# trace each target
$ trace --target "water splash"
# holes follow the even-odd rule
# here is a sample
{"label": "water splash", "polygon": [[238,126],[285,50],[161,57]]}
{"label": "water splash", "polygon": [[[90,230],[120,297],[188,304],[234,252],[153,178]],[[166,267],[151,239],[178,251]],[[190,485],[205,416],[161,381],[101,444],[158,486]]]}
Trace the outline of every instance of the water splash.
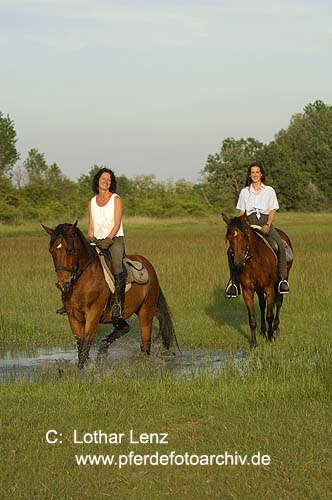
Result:
{"label": "water splash", "polygon": [[[154,345],[151,355],[148,359],[151,367],[165,370],[176,377],[181,377],[186,375],[196,377],[203,372],[212,375],[228,364],[233,364],[243,373],[248,365],[248,354],[244,351],[238,351],[231,353],[218,350],[190,349],[183,349],[181,354],[164,350],[160,345]],[[67,348],[54,348],[38,348],[27,351],[12,351],[0,349],[0,382],[14,380],[21,377],[32,380],[45,368],[50,371],[61,373],[69,366],[75,367],[77,360],[77,352],[75,347]],[[143,359],[137,344],[123,342],[119,345],[112,345],[109,349],[103,363],[104,369],[124,369]],[[91,346],[90,354],[91,360],[96,360],[98,352],[97,346]]]}

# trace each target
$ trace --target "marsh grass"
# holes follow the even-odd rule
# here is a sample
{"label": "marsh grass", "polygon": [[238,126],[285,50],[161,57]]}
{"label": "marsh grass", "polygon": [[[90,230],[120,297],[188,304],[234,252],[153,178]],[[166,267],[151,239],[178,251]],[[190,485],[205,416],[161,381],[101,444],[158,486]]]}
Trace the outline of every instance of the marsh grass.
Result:
{"label": "marsh grass", "polygon": [[[246,376],[233,364],[224,367],[212,377],[203,373],[199,376],[175,379],[163,370],[155,370],[143,359],[124,370],[102,372],[91,365],[83,374],[72,368],[60,375],[48,372],[40,373],[37,381],[30,383],[20,380],[0,386],[0,395],[8,404],[2,419],[2,440],[6,445],[1,478],[6,498],[51,498],[96,499],[111,496],[115,498],[190,498],[264,498],[275,499],[314,498],[330,498],[330,469],[332,465],[330,425],[330,402],[326,395],[331,388],[331,365],[329,352],[322,352],[309,361],[306,353],[292,361],[273,356],[268,359],[254,355]],[[225,453],[252,454],[259,452],[271,456],[271,464],[265,467],[235,466],[222,467],[168,466],[129,466],[119,469],[108,466],[94,466],[78,467],[75,463],[75,454],[127,454],[132,450],[140,454],[168,454],[173,450],[178,454],[190,453],[200,455]],[[73,444],[73,429],[80,435],[99,429],[107,433],[125,433],[126,439],[120,445],[100,444]],[[131,444],[128,438],[131,428],[137,436],[141,432],[169,432],[168,444]],[[45,434],[48,429],[55,429],[63,435],[63,444],[50,445],[45,442]]]}
{"label": "marsh grass", "polygon": [[[60,371],[45,367],[33,382],[20,379],[0,384],[1,410],[2,468],[0,488],[4,498],[45,499],[161,498],[290,499],[318,499],[331,497],[330,471],[332,466],[331,417],[332,370],[331,353],[332,288],[330,282],[332,267],[332,214],[279,214],[277,222],[291,237],[295,251],[295,262],[290,276],[291,294],[285,298],[281,316],[281,332],[276,342],[269,344],[259,337],[259,347],[253,352],[249,352],[249,328],[243,298],[227,302],[222,296],[228,278],[224,223],[219,219],[182,221],[166,224],[153,221],[128,221],[126,236],[127,252],[144,254],[156,268],[162,288],[172,311],[180,345],[187,348],[217,349],[232,353],[240,349],[248,352],[248,361],[240,370],[231,360],[211,375],[207,370],[176,378],[154,360],[139,357],[129,364],[99,367],[93,363],[82,373],[71,362]],[[66,319],[55,315],[55,309],[60,303],[46,234],[4,235],[0,227],[1,282],[0,339],[3,346],[72,345],[72,336]],[[195,466],[129,466],[120,470],[109,466],[77,467],[73,456],[78,453],[114,454],[127,453],[132,449],[140,454],[165,453],[217,454],[226,452],[244,454],[260,453],[271,455],[271,465],[254,467],[246,466],[211,467]],[[169,432],[169,445],[123,443],[119,445],[74,445],[72,438],[74,428],[84,433],[99,429],[107,432]],[[56,429],[63,434],[63,444],[51,446],[44,441],[47,429]],[[139,331],[137,320],[133,318],[130,339],[139,347]],[[99,339],[109,327],[102,326],[97,334]]]}

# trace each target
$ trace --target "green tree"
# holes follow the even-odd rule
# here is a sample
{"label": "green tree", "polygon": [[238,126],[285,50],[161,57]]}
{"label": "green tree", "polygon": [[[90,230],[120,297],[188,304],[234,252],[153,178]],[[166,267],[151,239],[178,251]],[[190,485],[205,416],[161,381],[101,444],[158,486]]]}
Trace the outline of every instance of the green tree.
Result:
{"label": "green tree", "polygon": [[121,175],[116,177],[117,183],[117,192],[121,197],[125,197],[133,195],[132,194],[135,190],[135,182],[129,179],[124,175]]}
{"label": "green tree", "polygon": [[102,167],[97,165],[95,165],[90,168],[88,174],[83,174],[78,178],[77,183],[77,188],[80,195],[86,198],[86,201],[92,194],[92,185],[94,177],[99,170],[104,167]]}
{"label": "green tree", "polygon": [[138,175],[133,178],[133,182],[135,186],[135,196],[138,198],[155,198],[160,196],[165,192],[165,187],[162,183],[156,182],[155,175]]}
{"label": "green tree", "polygon": [[84,211],[80,205],[75,183],[66,177],[56,163],[48,165],[43,154],[35,148],[29,151],[26,159],[23,164],[25,168],[28,180],[24,186],[20,190],[22,205],[31,207],[30,214],[35,214],[40,220],[47,220],[51,219],[60,221],[64,218],[72,220],[78,217]]}
{"label": "green tree", "polygon": [[11,174],[12,169],[16,162],[19,158],[19,153],[17,152],[16,145],[17,138],[16,137],[16,132],[14,126],[14,122],[10,119],[9,115],[5,116],[0,111],[0,177]]}
{"label": "green tree", "polygon": [[321,101],[316,101],[304,107],[304,112],[293,115],[287,129],[279,131],[272,142],[266,146],[264,153],[275,187],[283,201],[283,205],[288,208],[305,209],[324,209],[331,208],[332,190],[332,107],[325,104]]}
{"label": "green tree", "polygon": [[29,182],[39,182],[45,180],[48,169],[44,154],[39,152],[35,147],[29,151],[26,159],[23,163],[28,175]]}

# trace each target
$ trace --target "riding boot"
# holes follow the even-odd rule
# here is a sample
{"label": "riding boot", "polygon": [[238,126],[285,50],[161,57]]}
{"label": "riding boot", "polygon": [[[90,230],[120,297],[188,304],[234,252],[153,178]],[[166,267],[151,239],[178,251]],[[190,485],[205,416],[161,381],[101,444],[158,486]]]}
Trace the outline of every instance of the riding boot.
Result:
{"label": "riding boot", "polygon": [[287,268],[286,255],[285,248],[283,242],[279,245],[278,258],[278,269],[280,277],[280,281],[278,285],[278,293],[283,294],[289,293],[290,291],[289,284],[287,280]]}
{"label": "riding boot", "polygon": [[[64,305],[63,306],[56,310],[56,314],[65,315],[67,314],[67,312]],[[62,293],[62,301],[64,301],[64,296]]]}
{"label": "riding boot", "polygon": [[115,302],[114,306],[112,310],[112,320],[114,324],[116,329],[120,329],[122,330],[129,331],[130,328],[128,324],[123,318],[124,306],[125,298],[126,276],[125,272],[122,272],[114,275],[115,283]]}
{"label": "riding boot", "polygon": [[228,298],[234,298],[238,297],[241,293],[239,280],[237,274],[232,253],[231,252],[229,248],[227,252],[227,253],[230,272],[230,278],[226,287],[225,292],[225,297]]}

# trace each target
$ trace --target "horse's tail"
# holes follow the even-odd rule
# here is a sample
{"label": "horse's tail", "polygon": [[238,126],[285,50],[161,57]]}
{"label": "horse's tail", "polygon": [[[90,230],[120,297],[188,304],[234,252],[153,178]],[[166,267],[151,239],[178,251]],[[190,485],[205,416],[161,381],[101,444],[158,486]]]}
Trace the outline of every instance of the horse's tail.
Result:
{"label": "horse's tail", "polygon": [[171,347],[173,340],[175,340],[176,345],[181,353],[176,337],[172,317],[168,305],[161,289],[160,288],[157,307],[156,316],[159,322],[160,332],[159,332],[162,338],[164,346],[168,349]]}

